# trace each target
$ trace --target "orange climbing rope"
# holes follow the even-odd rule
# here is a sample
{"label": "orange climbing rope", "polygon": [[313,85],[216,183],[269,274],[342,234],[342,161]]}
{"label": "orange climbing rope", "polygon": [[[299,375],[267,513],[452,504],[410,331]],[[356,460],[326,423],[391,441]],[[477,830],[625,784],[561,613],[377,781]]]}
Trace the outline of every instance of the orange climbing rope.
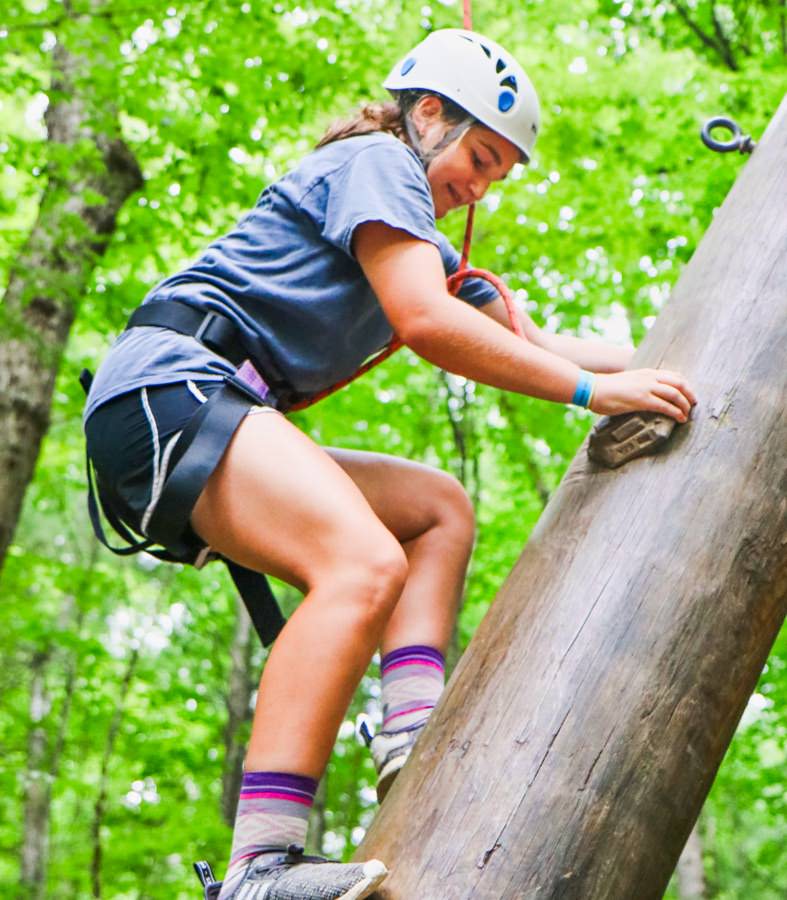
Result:
{"label": "orange climbing rope", "polygon": [[[475,208],[475,203],[468,206],[467,220],[460,263],[457,271],[447,278],[447,288],[451,294],[456,295],[463,281],[469,278],[481,278],[492,284],[498,291],[506,306],[511,327],[514,333],[523,339],[524,336],[516,309],[512,293],[502,279],[492,273],[482,269],[468,267],[469,254],[471,245]],[[404,345],[395,334],[388,345],[367,361],[351,376],[318,393],[309,399],[294,404],[289,411],[297,411],[308,407],[348,385],[387,359]],[[472,13],[471,0],[463,0],[463,27],[468,30],[472,30]]]}

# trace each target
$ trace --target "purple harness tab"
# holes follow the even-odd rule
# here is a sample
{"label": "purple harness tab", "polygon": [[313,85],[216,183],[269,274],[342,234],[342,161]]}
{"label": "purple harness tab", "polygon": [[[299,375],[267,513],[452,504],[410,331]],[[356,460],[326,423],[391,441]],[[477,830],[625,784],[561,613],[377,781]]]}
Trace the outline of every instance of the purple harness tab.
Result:
{"label": "purple harness tab", "polygon": [[270,389],[268,385],[250,361],[246,359],[237,370],[236,375],[240,379],[257,393],[265,401],[270,393]]}

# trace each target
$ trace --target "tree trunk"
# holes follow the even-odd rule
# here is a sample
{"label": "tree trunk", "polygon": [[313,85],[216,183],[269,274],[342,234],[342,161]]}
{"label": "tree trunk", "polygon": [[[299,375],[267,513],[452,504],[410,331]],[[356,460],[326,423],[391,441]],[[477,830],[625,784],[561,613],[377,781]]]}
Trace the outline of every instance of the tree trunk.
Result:
{"label": "tree trunk", "polygon": [[705,896],[704,871],[702,851],[702,841],[697,824],[691,832],[679,859],[676,872],[677,876],[678,892],[680,900],[702,900]]}
{"label": "tree trunk", "polygon": [[[46,890],[46,872],[48,863],[52,789],[59,770],[75,686],[76,670],[76,655],[74,651],[67,652],[63,663],[64,689],[54,734],[51,740],[46,721],[52,706],[52,699],[46,683],[54,648],[50,647],[33,653],[30,665],[31,679],[29,713],[31,729],[28,741],[28,751],[25,787],[21,860],[21,883],[24,894],[30,900],[43,900]],[[78,633],[81,627],[82,616],[72,596],[64,605],[59,620],[59,630]]]}
{"label": "tree trunk", "polygon": [[[635,365],[661,365],[685,372],[700,398],[690,424],[677,429],[664,454],[634,461],[618,471],[603,470],[588,461],[583,447],[547,508],[518,563],[467,650],[411,759],[387,799],[357,855],[382,858],[393,871],[379,893],[386,900],[514,900],[621,900],[661,898],[778,631],[787,609],[787,476],[785,472],[787,367],[787,103],[786,98],[674,290],[673,297],[636,356]],[[704,165],[729,165],[722,157],[707,156]]]}
{"label": "tree trunk", "polygon": [[49,651],[40,651],[33,654],[30,664],[31,681],[29,711],[31,726],[28,744],[24,807],[24,835],[21,854],[21,881],[25,896],[35,900],[40,900],[44,897],[46,865],[48,853],[48,824],[51,793],[51,777],[48,767],[49,746],[45,722],[51,705],[51,699],[47,690],[45,678]]}
{"label": "tree trunk", "polygon": [[326,806],[328,773],[326,772],[320,780],[318,786],[310,813],[307,833],[308,837],[308,848],[310,852],[319,855],[324,855],[324,840],[326,828]]}
{"label": "tree trunk", "polygon": [[103,854],[102,830],[107,798],[110,764],[115,744],[122,720],[125,704],[139,658],[139,648],[134,648],[129,656],[114,713],[107,734],[101,765],[98,793],[94,805],[91,827],[92,846],[91,877],[92,897],[100,900],[102,893],[101,873]]}
{"label": "tree trunk", "polygon": [[239,732],[243,725],[251,719],[250,701],[254,685],[254,678],[251,671],[251,659],[253,642],[251,621],[241,598],[236,596],[236,630],[230,650],[231,663],[230,684],[226,699],[227,719],[224,734],[225,754],[222,781],[221,809],[224,820],[231,827],[234,823],[242,776],[246,742],[243,736],[239,737]]}
{"label": "tree trunk", "polygon": [[55,70],[50,96],[59,98],[52,101],[46,115],[50,155],[47,186],[42,196],[37,220],[10,273],[0,321],[0,569],[20,514],[25,489],[31,481],[43,436],[47,430],[54,380],[78,303],[84,293],[97,258],[103,252],[115,227],[117,213],[127,198],[143,184],[138,164],[124,143],[109,133],[118,126],[106,113],[107,98],[93,95],[87,60],[74,56],[58,43],[53,54]]}

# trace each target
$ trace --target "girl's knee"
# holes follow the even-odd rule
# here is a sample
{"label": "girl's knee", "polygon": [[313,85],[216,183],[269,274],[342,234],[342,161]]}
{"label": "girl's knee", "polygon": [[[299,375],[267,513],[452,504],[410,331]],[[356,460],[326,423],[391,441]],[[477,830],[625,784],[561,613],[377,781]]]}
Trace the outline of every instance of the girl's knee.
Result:
{"label": "girl's knee", "polygon": [[402,546],[392,537],[382,545],[372,550],[369,558],[361,562],[367,577],[367,587],[374,596],[374,602],[390,612],[395,605],[405,585],[409,572],[408,560]]}
{"label": "girl's knee", "polygon": [[471,500],[463,486],[457,479],[446,473],[440,472],[435,497],[437,517],[440,527],[451,533],[452,539],[461,541],[471,546],[475,538],[475,511]]}
{"label": "girl's knee", "polygon": [[408,562],[403,548],[395,538],[387,533],[371,541],[368,534],[349,537],[327,566],[321,568],[312,581],[312,585],[330,583],[333,592],[340,597],[348,615],[358,620],[359,624],[377,628],[387,622],[404,588],[408,575]]}

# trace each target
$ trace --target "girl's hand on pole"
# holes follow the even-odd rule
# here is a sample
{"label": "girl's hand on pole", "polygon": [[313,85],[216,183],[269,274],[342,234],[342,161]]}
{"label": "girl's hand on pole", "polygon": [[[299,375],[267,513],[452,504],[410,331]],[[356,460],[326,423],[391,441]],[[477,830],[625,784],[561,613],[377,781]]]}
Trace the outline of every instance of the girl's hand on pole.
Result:
{"label": "girl's hand on pole", "polygon": [[595,388],[590,407],[593,412],[608,415],[616,415],[628,412],[646,410],[665,414],[682,423],[687,421],[692,406],[696,404],[696,397],[683,376],[673,371],[658,369],[639,369],[609,374],[596,374]]}

